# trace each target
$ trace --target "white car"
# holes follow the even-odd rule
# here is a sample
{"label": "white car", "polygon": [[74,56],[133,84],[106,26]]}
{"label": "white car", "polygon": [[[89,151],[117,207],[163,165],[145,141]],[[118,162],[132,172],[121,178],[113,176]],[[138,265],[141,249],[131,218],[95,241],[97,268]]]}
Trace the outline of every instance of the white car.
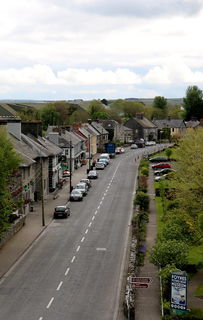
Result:
{"label": "white car", "polygon": [[78,190],[84,195],[82,196],[86,196],[88,191],[88,188],[86,183],[78,183],[75,187],[75,188],[73,189]]}
{"label": "white car", "polygon": [[95,166],[97,170],[99,169],[103,170],[105,167],[105,163],[100,161],[99,163],[99,161],[95,163],[97,164]]}
{"label": "white car", "polygon": [[81,191],[74,189],[73,189],[70,195],[70,201],[82,201],[83,200],[83,196],[81,192]]}
{"label": "white car", "polygon": [[87,178],[92,179],[97,179],[98,178],[98,174],[96,170],[93,170],[89,171],[89,172],[87,176]]}
{"label": "white car", "polygon": [[132,149],[137,149],[139,147],[135,144],[133,144],[129,147]]}

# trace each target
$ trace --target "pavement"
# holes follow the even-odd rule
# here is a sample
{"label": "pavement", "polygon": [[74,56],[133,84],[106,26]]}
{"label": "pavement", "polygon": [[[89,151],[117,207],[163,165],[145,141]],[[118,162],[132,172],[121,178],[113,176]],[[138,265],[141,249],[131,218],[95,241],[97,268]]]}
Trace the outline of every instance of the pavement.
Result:
{"label": "pavement", "polygon": [[[0,250],[0,279],[2,280],[6,275],[9,270],[25,252],[40,235],[47,227],[51,223],[53,219],[53,211],[56,206],[64,204],[68,202],[70,191],[70,181],[68,177],[66,180],[67,182],[63,186],[63,188],[58,190],[56,199],[54,199],[53,194],[47,196],[47,197],[44,201],[44,212],[45,226],[42,226],[42,206],[41,201],[34,204],[33,212],[29,212],[26,217],[25,224]],[[82,178],[86,178],[87,174],[88,164],[87,164],[74,171],[72,178],[72,186],[76,185]]]}

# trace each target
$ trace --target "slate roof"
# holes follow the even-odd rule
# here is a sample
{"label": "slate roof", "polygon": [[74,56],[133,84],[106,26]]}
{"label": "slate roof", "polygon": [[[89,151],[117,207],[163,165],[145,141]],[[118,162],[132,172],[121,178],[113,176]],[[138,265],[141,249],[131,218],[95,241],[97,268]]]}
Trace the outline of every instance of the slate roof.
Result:
{"label": "slate roof", "polygon": [[95,121],[93,121],[92,123],[91,121],[91,126],[92,126],[101,134],[108,134],[108,133],[102,125],[102,124]]}
{"label": "slate roof", "polygon": [[157,127],[156,124],[155,124],[151,121],[144,117],[142,119],[138,118],[133,118],[136,122],[140,124],[143,128],[155,128]]}
{"label": "slate roof", "polygon": [[153,123],[159,128],[157,129],[170,128],[182,128],[182,129],[186,127],[184,120],[176,119],[164,119],[162,120],[153,120]]}

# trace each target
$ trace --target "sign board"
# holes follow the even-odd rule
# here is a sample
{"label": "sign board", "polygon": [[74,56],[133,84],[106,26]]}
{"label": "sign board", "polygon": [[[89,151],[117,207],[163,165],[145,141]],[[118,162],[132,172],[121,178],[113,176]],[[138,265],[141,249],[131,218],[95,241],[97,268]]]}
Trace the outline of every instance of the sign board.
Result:
{"label": "sign board", "polygon": [[182,273],[172,273],[171,276],[171,307],[172,309],[181,310],[187,310],[187,275],[186,275]]}
{"label": "sign board", "polygon": [[138,283],[132,282],[131,285],[132,289],[141,288],[148,288],[149,285],[146,283]]}
{"label": "sign board", "polygon": [[148,277],[131,277],[131,283],[146,283],[144,284],[148,283],[151,283],[152,282],[152,278]]}

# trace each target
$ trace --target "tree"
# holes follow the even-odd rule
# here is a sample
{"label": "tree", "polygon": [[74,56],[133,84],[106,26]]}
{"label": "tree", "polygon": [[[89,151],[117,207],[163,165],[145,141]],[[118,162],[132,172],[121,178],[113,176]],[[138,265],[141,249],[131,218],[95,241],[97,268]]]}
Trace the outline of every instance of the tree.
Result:
{"label": "tree", "polygon": [[56,110],[55,106],[51,103],[49,103],[41,109],[41,118],[43,122],[43,126],[45,130],[49,125],[55,125],[59,124],[58,122],[60,114]]}
{"label": "tree", "polygon": [[151,253],[151,262],[157,266],[162,267],[164,267],[170,264],[174,264],[177,268],[181,268],[188,263],[188,247],[184,242],[175,240],[168,240],[163,242],[157,241],[157,242],[153,247]]}
{"label": "tree", "polygon": [[94,101],[91,101],[89,106],[87,110],[91,119],[94,120],[99,119],[99,117],[106,118],[108,118],[108,112],[100,101],[96,100],[92,100]]}
{"label": "tree", "polygon": [[191,120],[193,117],[198,119],[199,121],[202,117],[203,119],[203,92],[196,86],[189,86],[187,89],[186,94],[186,96],[183,100],[185,111],[185,119],[187,120]]}
{"label": "tree", "polygon": [[12,211],[15,205],[11,199],[11,196],[9,190],[9,185],[11,181],[11,175],[19,166],[21,159],[21,157],[14,151],[13,146],[7,135],[6,131],[4,129],[0,128],[0,178],[1,176],[0,183],[0,233],[5,230],[5,229],[7,225],[9,215]]}
{"label": "tree", "polygon": [[166,109],[167,105],[167,99],[161,96],[156,96],[153,101],[153,107],[159,109],[163,110]]}

